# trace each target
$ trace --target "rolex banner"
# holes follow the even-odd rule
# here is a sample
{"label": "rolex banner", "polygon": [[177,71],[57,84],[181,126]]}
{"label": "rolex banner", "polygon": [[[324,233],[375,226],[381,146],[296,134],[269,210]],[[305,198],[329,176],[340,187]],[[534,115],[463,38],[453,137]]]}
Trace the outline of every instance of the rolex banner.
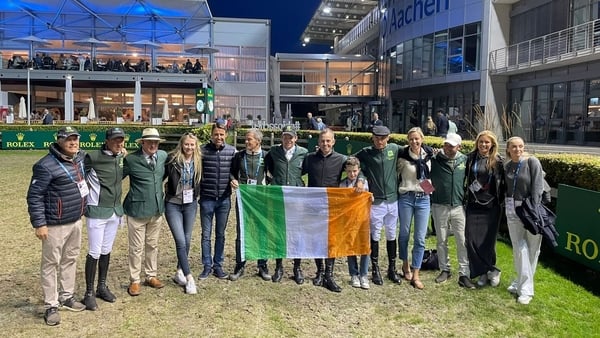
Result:
{"label": "rolex banner", "polygon": [[[2,150],[34,149],[47,149],[51,143],[56,142],[57,131],[2,131]],[[80,131],[80,149],[96,149],[100,148],[104,141],[105,137],[105,130],[99,130],[96,132]],[[138,149],[138,144],[134,141],[141,136],[141,132],[126,133],[125,144],[125,148],[132,149]]]}
{"label": "rolex banner", "polygon": [[242,184],[237,191],[237,198],[239,213],[242,260],[249,260],[273,258],[328,258],[370,254],[370,218],[371,194],[367,192],[356,193],[353,188],[317,188],[278,186],[266,186]]}

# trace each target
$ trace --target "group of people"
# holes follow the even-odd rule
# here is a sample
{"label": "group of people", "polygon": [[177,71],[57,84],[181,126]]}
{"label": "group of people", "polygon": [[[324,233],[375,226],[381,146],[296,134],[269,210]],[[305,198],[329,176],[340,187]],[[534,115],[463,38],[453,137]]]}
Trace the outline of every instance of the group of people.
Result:
{"label": "group of people", "polygon": [[[525,154],[522,138],[508,139],[506,163],[497,153],[498,144],[493,132],[483,131],[476,138],[477,149],[468,155],[460,153],[461,138],[456,134],[447,135],[442,149],[435,150],[423,144],[424,135],[418,126],[408,131],[409,146],[403,147],[389,141],[390,130],[381,124],[372,128],[372,144],[349,157],[334,151],[335,134],[330,128],[319,132],[318,147],[313,153],[296,144],[298,135],[291,125],[283,128],[281,144],[264,151],[261,147],[263,133],[258,129],[249,129],[245,136],[245,149],[238,151],[226,142],[226,124],[218,122],[212,125],[210,141],[201,146],[195,134],[185,133],[170,154],[158,148],[163,140],[155,128],[144,128],[137,150],[128,154],[124,147],[125,132],[119,127],[107,129],[102,148],[87,153],[79,149],[79,132],[73,127],[61,127],[47,154],[35,164],[27,198],[29,214],[36,235],[42,242],[41,277],[45,308],[44,319],[48,325],[60,324],[59,307],[77,311],[98,309],[97,298],[112,303],[117,299],[106,284],[110,257],[118,226],[127,222],[129,247],[128,258],[130,284],[127,291],[130,296],[140,296],[143,284],[152,288],[161,288],[165,285],[158,277],[158,245],[161,227],[165,219],[174,238],[177,260],[173,281],[190,294],[197,294],[196,282],[190,268],[189,257],[191,238],[199,204],[200,208],[202,271],[197,279],[206,280],[211,274],[220,279],[238,280],[244,275],[246,262],[242,261],[239,215],[237,205],[236,265],[231,275],[224,270],[225,231],[231,207],[231,194],[240,184],[304,186],[304,174],[309,187],[354,187],[357,194],[369,190],[374,198],[370,212],[370,255],[348,258],[350,285],[369,290],[368,267],[371,262],[372,283],[383,285],[379,264],[379,245],[381,230],[385,229],[388,263],[387,278],[395,284],[406,278],[415,289],[424,289],[420,273],[430,210],[436,225],[441,274],[434,280],[440,284],[451,277],[447,245],[449,231],[456,237],[460,287],[475,288],[472,279],[478,278],[477,284],[497,286],[500,280],[500,270],[496,265],[495,243],[502,205],[505,205],[517,276],[508,290],[517,294],[519,303],[527,304],[533,296],[533,279],[541,242],[540,236],[527,233],[513,209],[530,195],[539,202],[543,187],[540,161]],[[76,263],[81,248],[82,216],[86,216],[89,248],[85,263],[85,295],[81,303],[74,298]],[[333,276],[335,257],[315,258],[316,274],[311,282],[334,292],[342,291]],[[284,273],[282,257],[276,259],[274,273],[270,274],[266,260],[258,260],[258,275],[263,279],[281,283]],[[299,285],[305,281],[300,258],[293,260],[293,280]],[[122,203],[121,183],[128,176],[131,187]],[[414,227],[413,246],[409,260],[410,227]],[[402,275],[396,269],[396,258],[401,260]]]}
{"label": "group of people", "polygon": [[423,129],[425,135],[444,137],[448,134],[458,134],[458,127],[455,122],[450,119],[449,117],[443,110],[439,109],[436,114],[436,121],[433,120],[432,116],[428,116]]}

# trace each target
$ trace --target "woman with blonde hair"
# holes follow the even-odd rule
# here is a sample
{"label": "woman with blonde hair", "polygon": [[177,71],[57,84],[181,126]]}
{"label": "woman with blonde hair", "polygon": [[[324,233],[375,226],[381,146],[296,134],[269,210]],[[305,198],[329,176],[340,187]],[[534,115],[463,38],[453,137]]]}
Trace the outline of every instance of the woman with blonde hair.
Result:
{"label": "woman with blonde hair", "polygon": [[532,234],[526,229],[515,211],[515,207],[520,206],[525,199],[531,198],[535,206],[541,202],[544,185],[542,167],[538,159],[526,153],[523,139],[519,137],[512,137],[507,140],[506,153],[509,159],[504,165],[506,185],[506,198],[505,208],[508,228],[513,250],[513,260],[517,277],[508,288],[509,292],[517,295],[517,302],[521,304],[529,304],[534,294],[534,277],[543,237],[539,234]]}
{"label": "woman with blonde hair", "polygon": [[[409,280],[412,286],[418,289],[425,288],[419,276],[425,248],[425,240],[430,213],[430,195],[433,191],[430,178],[431,158],[433,154],[433,149],[423,144],[424,135],[420,127],[414,127],[409,130],[407,134],[409,145],[400,151],[397,163],[397,173],[402,178],[399,184],[398,213],[400,222],[399,243],[399,258],[403,261],[402,268],[405,279]],[[408,249],[411,223],[414,217],[414,224],[412,258],[409,266]]]}
{"label": "woman with blonde hair", "polygon": [[498,286],[501,272],[496,266],[496,237],[498,232],[501,213],[501,205],[503,201],[505,188],[503,159],[498,155],[498,143],[496,135],[487,129],[478,134],[475,141],[476,149],[469,154],[466,164],[465,186],[466,190],[466,213],[465,236],[471,278],[479,277],[477,285],[482,287],[490,283],[493,287]]}
{"label": "woman with blonde hair", "polygon": [[165,213],[166,219],[175,241],[178,262],[177,271],[173,279],[178,284],[185,287],[186,294],[197,294],[196,285],[189,265],[188,258],[193,228],[196,218],[202,168],[201,154],[197,137],[191,133],[185,133],[180,139],[175,149],[169,153],[165,167],[165,174],[167,178],[165,189]]}

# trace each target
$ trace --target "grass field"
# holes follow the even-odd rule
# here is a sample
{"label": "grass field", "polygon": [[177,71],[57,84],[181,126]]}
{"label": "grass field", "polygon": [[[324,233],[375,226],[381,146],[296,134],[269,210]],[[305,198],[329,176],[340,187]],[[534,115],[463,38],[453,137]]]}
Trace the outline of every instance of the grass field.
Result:
{"label": "grass field", "polygon": [[[248,263],[245,277],[236,282],[211,278],[198,283],[198,295],[187,295],[171,281],[176,265],[175,247],[169,230],[165,223],[161,236],[159,260],[159,277],[168,285],[160,291],[143,287],[141,296],[131,297],[125,292],[128,284],[126,228],[119,230],[114,247],[109,275],[109,285],[119,299],[114,303],[99,302],[99,311],[69,312],[61,310],[62,322],[58,327],[47,327],[43,320],[43,304],[39,277],[40,243],[29,224],[25,197],[31,174],[31,165],[45,153],[38,151],[0,151],[0,206],[0,225],[2,236],[0,251],[0,331],[9,337],[39,337],[44,336],[77,337],[98,336],[121,337],[174,337],[200,336],[223,337],[356,337],[410,337],[600,337],[600,282],[597,275],[576,264],[544,252],[536,276],[536,295],[529,306],[519,305],[506,289],[513,274],[511,248],[503,241],[497,242],[498,265],[503,271],[501,285],[497,288],[488,287],[476,290],[466,290],[458,287],[455,276],[447,283],[436,285],[433,281],[438,272],[423,272],[424,291],[415,290],[407,282],[394,286],[388,281],[381,287],[372,285],[370,290],[352,289],[349,284],[346,259],[336,260],[336,279],[343,288],[342,293],[336,294],[312,285],[310,280],[300,287],[288,278],[278,284],[263,281],[255,275],[255,263]],[[227,230],[225,266],[229,272],[234,268],[235,219],[232,212]],[[197,220],[191,252],[191,265],[194,276],[200,273],[200,232]],[[78,296],[83,297],[84,285],[83,266],[88,247],[85,230],[77,275]],[[303,268],[308,278],[314,276],[315,269],[312,260],[304,260]],[[285,261],[286,274],[291,275],[291,261]],[[428,247],[433,248],[436,240],[428,238]],[[270,261],[269,266],[272,272],[275,262]],[[381,249],[381,257],[386,257],[385,249]],[[452,263],[457,265],[452,249]],[[382,259],[385,270],[388,260]]]}

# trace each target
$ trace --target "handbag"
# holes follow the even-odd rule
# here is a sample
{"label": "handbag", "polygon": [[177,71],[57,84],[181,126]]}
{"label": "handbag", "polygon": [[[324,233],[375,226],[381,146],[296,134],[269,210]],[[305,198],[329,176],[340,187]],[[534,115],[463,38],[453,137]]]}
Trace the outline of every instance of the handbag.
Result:
{"label": "handbag", "polygon": [[436,249],[425,249],[421,265],[421,270],[439,270],[438,256],[437,251]]}

